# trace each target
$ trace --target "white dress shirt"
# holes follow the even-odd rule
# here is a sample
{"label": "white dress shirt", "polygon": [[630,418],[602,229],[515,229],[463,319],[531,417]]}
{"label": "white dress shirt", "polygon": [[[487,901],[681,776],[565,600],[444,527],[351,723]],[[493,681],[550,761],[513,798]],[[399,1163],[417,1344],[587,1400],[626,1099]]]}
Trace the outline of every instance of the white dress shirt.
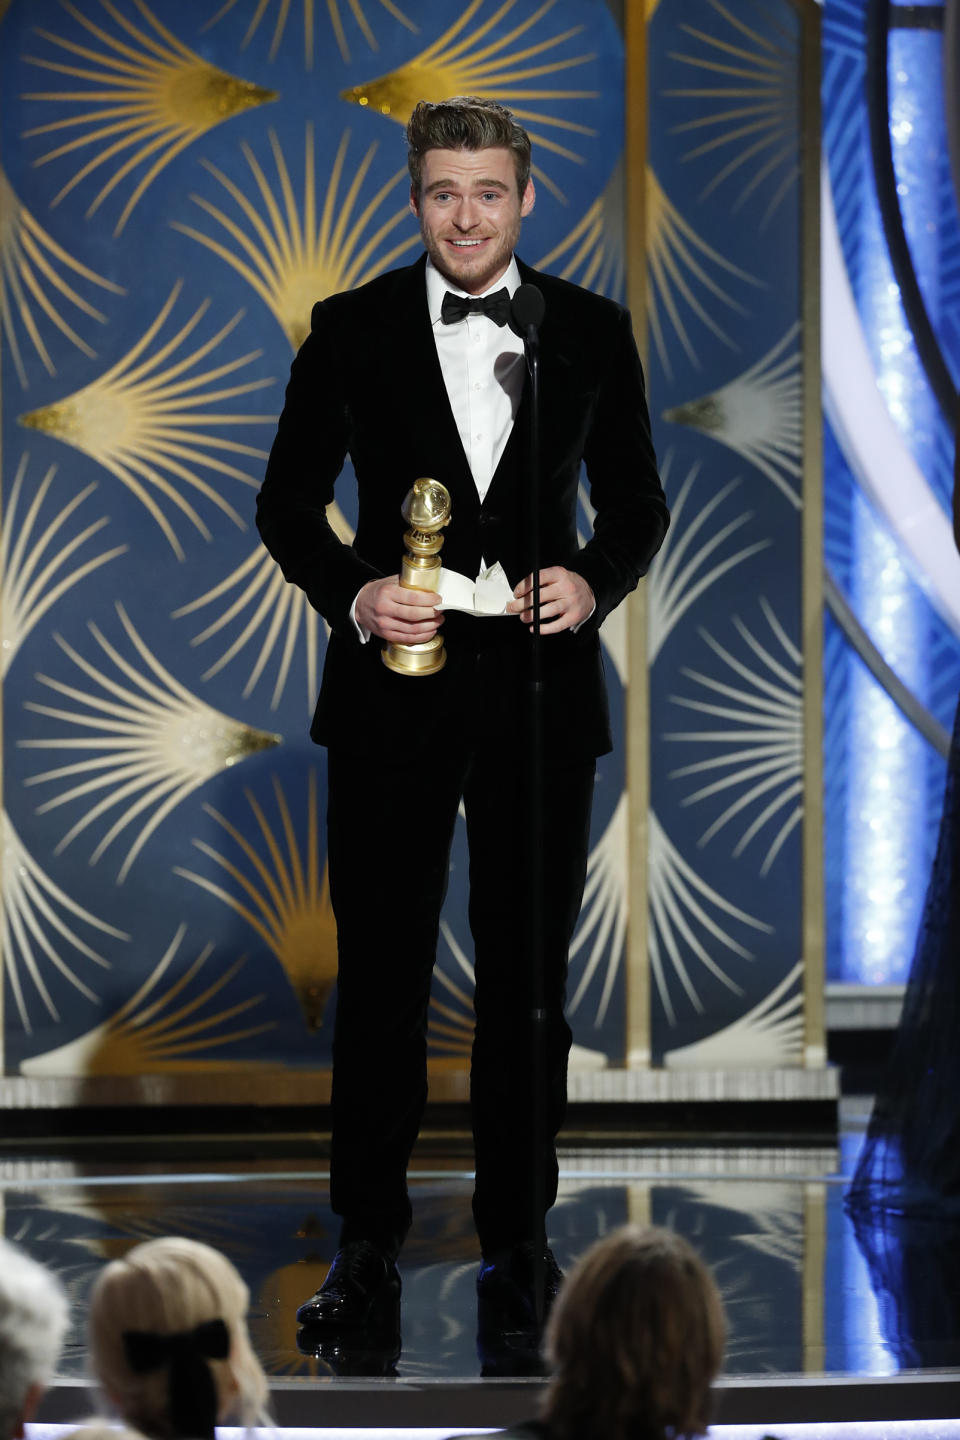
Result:
{"label": "white dress shirt", "polygon": [[[425,266],[428,309],[439,360],[451,409],[480,500],[484,499],[510,435],[523,392],[524,378],[523,340],[506,325],[500,327],[484,314],[472,314],[452,324],[444,324],[441,318],[442,301],[447,290],[461,297],[468,293],[449,283],[428,258]],[[506,272],[483,296],[506,288],[511,298],[521,282],[516,261],[513,257]]]}
{"label": "white dress shirt", "polygon": [[[506,325],[499,326],[485,314],[473,314],[449,325],[441,320],[442,297],[449,290],[462,297],[468,293],[449,283],[427,257],[426,282],[428,308],[442,374],[453,415],[481,502],[486,494],[513,427],[522,396],[525,370],[522,339]],[[506,288],[511,297],[521,282],[515,257],[505,273],[484,295]],[[356,622],[356,596],[349,614],[364,644],[371,633]]]}

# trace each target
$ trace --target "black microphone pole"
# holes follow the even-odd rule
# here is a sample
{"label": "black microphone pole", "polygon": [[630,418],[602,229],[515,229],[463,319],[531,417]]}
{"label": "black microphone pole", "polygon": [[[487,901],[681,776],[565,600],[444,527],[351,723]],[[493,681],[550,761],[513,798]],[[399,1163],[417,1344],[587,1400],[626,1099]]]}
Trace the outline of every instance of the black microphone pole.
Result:
{"label": "black microphone pole", "polygon": [[531,1057],[533,1072],[532,1120],[533,1136],[532,1234],[535,1238],[534,1261],[534,1290],[537,1324],[542,1327],[545,1307],[545,1261],[539,1233],[544,1222],[545,1194],[546,1065],[547,1047],[544,984],[544,920],[543,806],[544,792],[543,739],[543,692],[540,611],[540,418],[539,330],[545,307],[541,291],[533,284],[522,284],[512,297],[510,327],[522,337],[530,384],[530,415],[527,486],[528,500],[527,540],[532,579],[533,622],[530,649],[527,719],[528,801],[528,945],[530,960]]}

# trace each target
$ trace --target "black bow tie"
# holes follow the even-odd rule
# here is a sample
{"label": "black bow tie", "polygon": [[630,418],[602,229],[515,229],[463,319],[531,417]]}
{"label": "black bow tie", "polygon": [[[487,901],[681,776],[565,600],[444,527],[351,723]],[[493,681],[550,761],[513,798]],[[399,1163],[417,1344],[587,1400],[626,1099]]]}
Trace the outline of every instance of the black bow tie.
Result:
{"label": "black bow tie", "polygon": [[463,319],[470,314],[485,314],[496,324],[502,327],[508,322],[510,311],[510,298],[508,288],[504,287],[488,296],[480,298],[460,296],[448,291],[444,294],[441,310],[441,319],[444,324],[451,324]]}

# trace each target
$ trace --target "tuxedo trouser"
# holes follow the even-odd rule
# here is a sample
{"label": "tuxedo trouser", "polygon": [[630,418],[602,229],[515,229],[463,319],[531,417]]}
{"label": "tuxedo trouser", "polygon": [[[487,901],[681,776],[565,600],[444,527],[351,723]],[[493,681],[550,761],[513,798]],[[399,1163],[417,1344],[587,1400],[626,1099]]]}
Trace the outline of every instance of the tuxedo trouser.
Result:
{"label": "tuxedo trouser", "polygon": [[342,1219],[341,1244],[367,1238],[392,1253],[400,1248],[412,1220],[406,1173],[427,1097],[427,1029],[431,982],[457,812],[463,798],[470,855],[469,919],[475,956],[475,1025],[471,1064],[471,1102],[476,1171],[473,1210],[482,1250],[486,1256],[526,1240],[545,1241],[545,1215],[556,1199],[558,1179],[555,1140],[565,1113],[567,1064],[571,1033],[563,1014],[568,951],[581,904],[587,864],[595,760],[545,769],[543,820],[544,1100],[537,1124],[531,1014],[533,991],[527,931],[527,770],[521,759],[504,747],[453,743],[443,761],[411,766],[378,763],[331,747],[328,753],[328,855],[330,894],[338,929],[338,981],[333,1053],[331,1189],[332,1208]]}

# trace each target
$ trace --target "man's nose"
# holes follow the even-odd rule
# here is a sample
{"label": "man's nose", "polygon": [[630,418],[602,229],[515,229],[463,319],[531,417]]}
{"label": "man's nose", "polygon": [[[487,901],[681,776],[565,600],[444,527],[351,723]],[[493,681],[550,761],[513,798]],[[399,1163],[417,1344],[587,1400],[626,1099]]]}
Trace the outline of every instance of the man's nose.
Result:
{"label": "man's nose", "polygon": [[478,222],[478,213],[474,202],[469,199],[462,199],[458,206],[454,221],[457,228],[464,231],[474,228]]}

